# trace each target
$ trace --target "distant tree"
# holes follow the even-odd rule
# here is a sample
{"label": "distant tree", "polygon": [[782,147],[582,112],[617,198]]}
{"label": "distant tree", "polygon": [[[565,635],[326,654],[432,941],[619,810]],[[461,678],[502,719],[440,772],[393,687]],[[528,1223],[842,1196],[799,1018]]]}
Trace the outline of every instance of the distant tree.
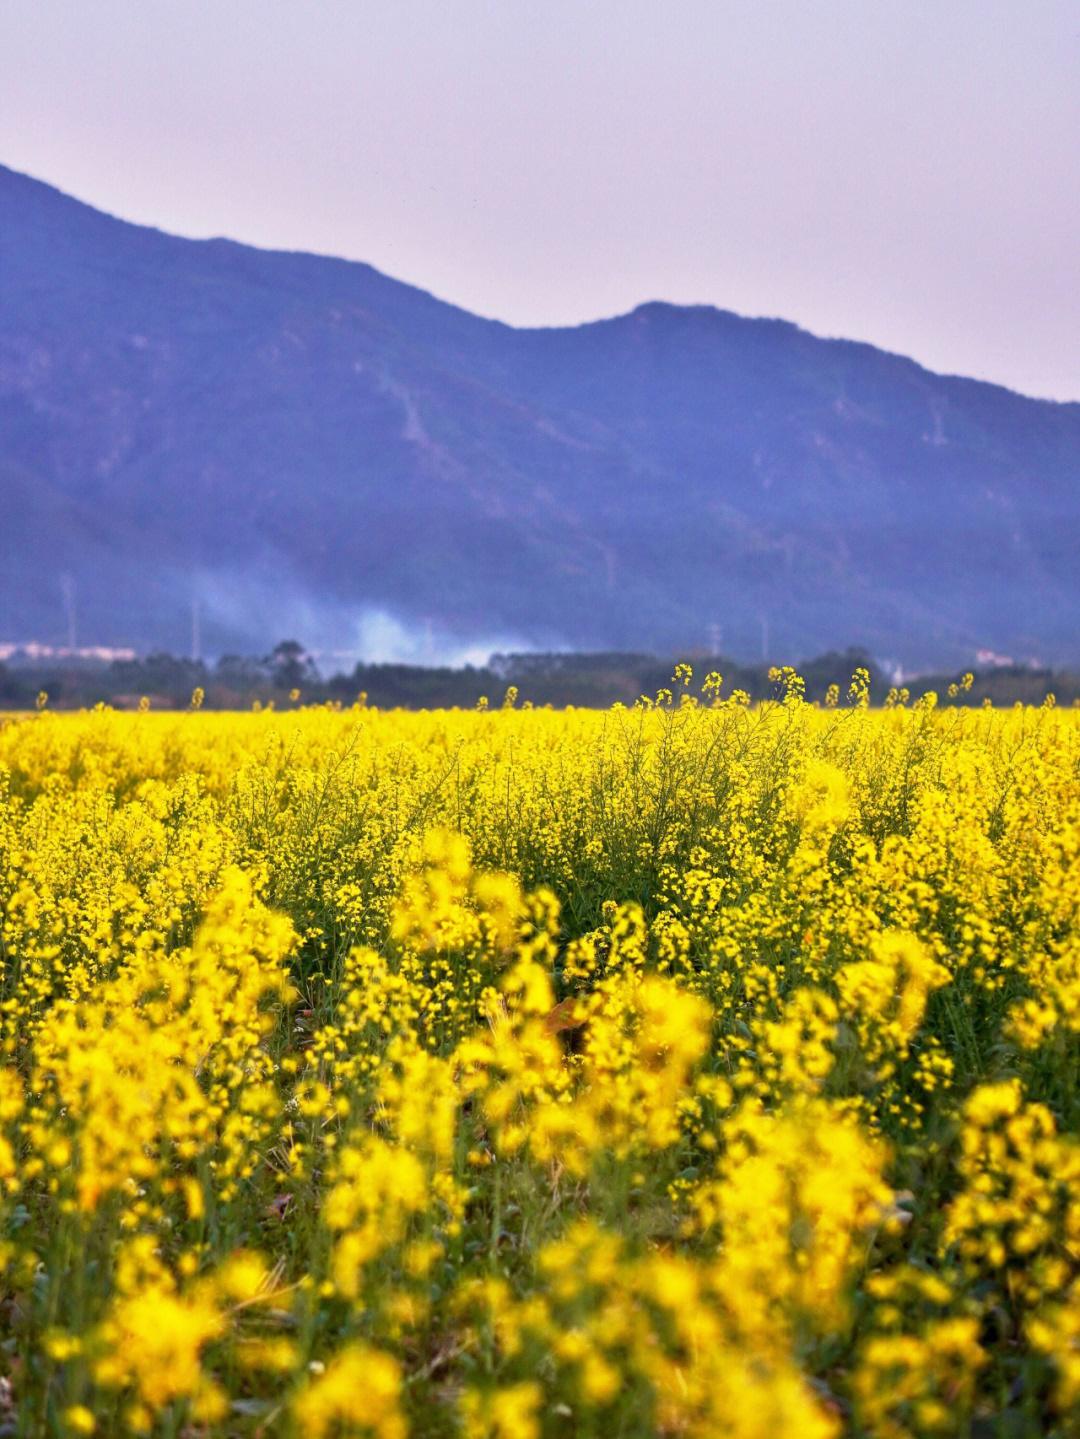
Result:
{"label": "distant tree", "polygon": [[12,705],[20,703],[24,697],[25,686],[20,685],[16,677],[8,671],[4,665],[0,664],[0,705]]}
{"label": "distant tree", "polygon": [[284,640],[276,644],[267,661],[274,687],[288,690],[318,684],[320,677],[312,656],[296,640]]}

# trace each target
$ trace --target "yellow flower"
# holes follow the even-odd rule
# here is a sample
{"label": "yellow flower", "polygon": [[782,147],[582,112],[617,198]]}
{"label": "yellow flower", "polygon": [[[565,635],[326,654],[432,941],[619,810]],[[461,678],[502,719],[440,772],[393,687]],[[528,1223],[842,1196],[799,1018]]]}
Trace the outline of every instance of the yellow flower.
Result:
{"label": "yellow flower", "polygon": [[311,1439],[321,1439],[341,1428],[374,1435],[379,1439],[404,1439],[407,1427],[399,1406],[401,1382],[399,1366],[391,1355],[357,1342],[340,1351],[325,1368],[293,1401],[293,1413],[303,1433]]}
{"label": "yellow flower", "polygon": [[157,1284],[119,1300],[101,1331],[106,1353],[95,1364],[98,1381],[110,1387],[131,1384],[150,1410],[156,1412],[180,1397],[198,1398],[213,1394],[215,1388],[203,1375],[200,1363],[203,1347],[224,1333],[224,1321],[216,1306],[210,1300],[194,1296],[186,1299]]}

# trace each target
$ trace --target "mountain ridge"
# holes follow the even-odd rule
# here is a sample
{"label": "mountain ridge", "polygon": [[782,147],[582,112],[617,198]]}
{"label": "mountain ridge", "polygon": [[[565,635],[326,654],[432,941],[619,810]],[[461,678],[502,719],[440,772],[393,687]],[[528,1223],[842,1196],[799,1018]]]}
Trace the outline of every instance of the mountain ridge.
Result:
{"label": "mountain ridge", "polygon": [[785,660],[852,643],[910,666],[961,663],[983,650],[1063,664],[1076,660],[1080,601],[1072,556],[1080,550],[1080,403],[1028,398],[993,383],[939,374],[863,341],[822,339],[783,319],[750,319],[715,307],[646,302],[626,314],[570,327],[521,329],[471,313],[354,260],[179,237],[111,217],[43,183],[0,166],[0,469],[6,537],[0,540],[0,639],[55,640],[76,627],[81,641],[186,648],[195,613],[206,649],[265,648],[285,632],[362,657],[443,658],[488,647],[723,648],[757,658],[764,646]]}
{"label": "mountain ridge", "polygon": [[494,316],[481,316],[418,285],[383,272],[367,262],[312,250],[257,245],[222,235],[183,236],[155,226],[129,220],[99,208],[45,181],[0,163],[0,187],[9,182],[20,183],[46,194],[101,221],[184,245],[218,247],[275,258],[309,260],[362,271],[480,325],[497,327],[511,333],[534,335],[575,333],[595,327],[632,320],[643,311],[669,311],[680,314],[701,314],[752,326],[773,326],[827,345],[837,345],[909,364],[917,372],[934,380],[957,381],[1054,408],[1080,411],[1080,399],[1064,400],[1029,394],[998,382],[946,370],[936,370],[914,358],[869,341],[817,332],[781,316],[764,315],[746,316],[722,306],[701,302],[682,304],[657,298],[641,301],[626,311],[563,325],[519,326]]}

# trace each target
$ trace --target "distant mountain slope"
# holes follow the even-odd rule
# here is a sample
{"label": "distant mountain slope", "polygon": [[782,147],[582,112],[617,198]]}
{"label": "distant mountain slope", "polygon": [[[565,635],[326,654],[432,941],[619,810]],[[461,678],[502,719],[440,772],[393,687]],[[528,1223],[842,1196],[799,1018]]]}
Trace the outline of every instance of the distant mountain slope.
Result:
{"label": "distant mountain slope", "polygon": [[38,182],[0,167],[0,639],[63,640],[75,609],[78,641],[186,648],[196,601],[205,648],[262,649],[295,629],[306,643],[367,648],[402,628],[442,652],[452,642],[680,651],[718,643],[725,652],[793,658],[850,643],[909,666],[966,663],[981,649],[1069,664],[1080,654],[1080,406],[1029,400],[988,384],[930,374],[910,361],[850,342],[819,340],[782,321],[749,320],[714,309],[648,304],[623,317],[570,329],[523,331],[474,317],[359,263],[178,238],[114,220]]}

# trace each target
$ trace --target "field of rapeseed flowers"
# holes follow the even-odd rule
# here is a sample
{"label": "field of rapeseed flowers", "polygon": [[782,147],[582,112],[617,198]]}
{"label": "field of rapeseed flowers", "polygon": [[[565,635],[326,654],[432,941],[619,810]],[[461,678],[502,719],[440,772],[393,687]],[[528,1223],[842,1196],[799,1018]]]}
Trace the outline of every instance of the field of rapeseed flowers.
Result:
{"label": "field of rapeseed flowers", "polygon": [[875,1436],[1080,1434],[1080,714],[1053,709],[965,710],[900,694],[872,712],[861,676],[828,708],[809,707],[789,671],[779,701],[754,709],[679,670],[670,695],[602,713],[502,709],[418,714],[328,709],[226,716],[41,712],[0,723],[0,1434],[59,1435],[551,1436]]}

